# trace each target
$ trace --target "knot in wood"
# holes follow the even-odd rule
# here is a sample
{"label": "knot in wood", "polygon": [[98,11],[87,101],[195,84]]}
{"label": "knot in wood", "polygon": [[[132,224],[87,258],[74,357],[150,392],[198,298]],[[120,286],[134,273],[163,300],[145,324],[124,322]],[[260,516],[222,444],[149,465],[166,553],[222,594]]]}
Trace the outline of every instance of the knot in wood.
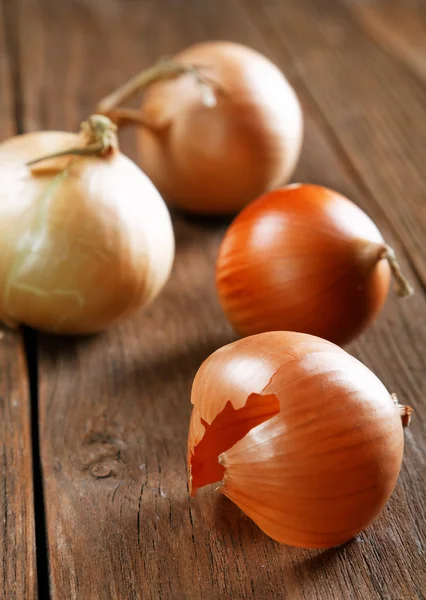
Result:
{"label": "knot in wood", "polygon": [[90,473],[93,477],[98,478],[104,478],[108,477],[112,474],[112,470],[110,466],[106,464],[100,464],[99,463],[92,465],[90,468]]}

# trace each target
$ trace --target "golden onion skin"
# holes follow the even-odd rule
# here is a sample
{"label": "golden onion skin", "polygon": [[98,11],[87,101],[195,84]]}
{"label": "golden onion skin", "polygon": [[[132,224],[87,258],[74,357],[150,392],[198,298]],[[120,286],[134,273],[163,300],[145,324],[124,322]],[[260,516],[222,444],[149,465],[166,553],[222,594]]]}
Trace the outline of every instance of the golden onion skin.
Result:
{"label": "golden onion skin", "polygon": [[242,45],[228,42],[206,42],[189,47],[174,57],[176,63],[197,65],[216,85],[217,104],[213,107],[204,105],[201,99],[200,90],[193,76],[189,74],[172,81],[157,82],[151,85],[145,94],[141,109],[142,117],[149,126],[138,129],[139,157],[141,166],[167,200],[186,211],[203,214],[220,214],[236,212],[263,192],[287,182],[292,174],[300,154],[303,135],[303,121],[301,108],[295,92],[279,69],[261,54]]}
{"label": "golden onion skin", "polygon": [[386,504],[395,486],[401,466],[404,442],[400,407],[375,375],[365,366],[336,345],[310,335],[288,332],[270,332],[241,339],[216,351],[201,366],[194,380],[191,401],[193,405],[188,442],[188,473],[193,496],[199,487],[223,479],[218,491],[232,500],[268,535],[279,542],[307,548],[329,548],[350,540],[370,524]]}
{"label": "golden onion skin", "polygon": [[32,159],[81,145],[81,138],[77,135],[61,132],[38,132],[15,137],[0,144],[0,304],[0,319],[9,324],[24,324],[46,332],[73,334],[86,334],[98,332],[154,298],[168,279],[174,256],[174,237],[169,214],[161,197],[153,185],[134,163],[117,151],[106,157],[69,157],[47,162],[31,171],[24,164]]}
{"label": "golden onion skin", "polygon": [[240,335],[251,335],[267,331],[285,330],[312,334],[342,345],[354,339],[373,322],[380,312],[388,295],[390,280],[390,266],[381,256],[386,245],[380,232],[373,222],[360,208],[337,192],[320,186],[296,184],[267,193],[244,209],[233,222],[227,231],[219,252],[216,269],[216,283],[220,301],[226,316]]}

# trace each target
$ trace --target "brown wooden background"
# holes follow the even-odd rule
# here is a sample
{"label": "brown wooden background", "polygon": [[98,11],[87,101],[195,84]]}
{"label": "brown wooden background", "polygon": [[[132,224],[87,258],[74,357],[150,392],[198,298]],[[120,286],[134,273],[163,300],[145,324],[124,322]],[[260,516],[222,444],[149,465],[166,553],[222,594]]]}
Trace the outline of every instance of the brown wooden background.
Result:
{"label": "brown wooden background", "polygon": [[[153,61],[202,39],[230,39],[253,46],[274,60],[286,73],[299,94],[307,118],[303,156],[294,179],[319,183],[338,189],[361,205],[376,221],[416,288],[415,298],[402,302],[391,296],[377,324],[348,349],[376,372],[386,385],[416,410],[407,438],[403,471],[391,501],[379,520],[349,545],[321,553],[281,546],[266,537],[228,501],[206,488],[193,501],[188,498],[185,468],[190,386],[201,360],[234,337],[219,308],[214,289],[214,259],[227,222],[174,216],[178,252],[172,277],[161,297],[144,313],[103,335],[89,340],[54,339],[36,334],[0,333],[0,598],[5,600],[48,599],[237,599],[421,599],[426,597],[425,495],[426,421],[426,1],[283,0],[0,0],[0,139],[18,132],[46,129],[76,130],[101,96]],[[122,150],[135,157],[132,132],[123,135]]]}

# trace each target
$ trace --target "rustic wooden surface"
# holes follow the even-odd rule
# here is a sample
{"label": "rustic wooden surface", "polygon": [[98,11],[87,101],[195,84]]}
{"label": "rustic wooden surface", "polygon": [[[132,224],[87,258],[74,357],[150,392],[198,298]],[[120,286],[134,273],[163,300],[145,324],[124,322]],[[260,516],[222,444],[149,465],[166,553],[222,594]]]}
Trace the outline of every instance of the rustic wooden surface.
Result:
{"label": "rustic wooden surface", "polygon": [[407,69],[424,81],[426,80],[426,38],[425,34],[426,22],[426,5],[424,0],[388,0],[384,2],[355,2],[352,6],[354,14],[358,18],[364,29],[370,33],[373,40],[396,60],[401,62]]}
{"label": "rustic wooden surface", "polygon": [[[426,530],[425,523],[426,401],[426,252],[424,248],[426,221],[426,10],[424,2],[390,0],[386,5],[340,0],[85,0],[0,0],[9,34],[0,36],[0,129],[2,139],[21,126],[26,130],[53,129],[75,130],[102,95],[162,55],[170,54],[193,42],[206,39],[231,39],[253,46],[273,59],[287,74],[300,96],[306,117],[305,147],[295,178],[334,187],[358,202],[376,221],[416,288],[416,297],[402,303],[392,296],[376,325],[348,349],[375,371],[387,386],[416,410],[406,441],[406,451],[400,481],[383,515],[353,543],[320,553],[281,546],[266,537],[235,506],[209,489],[201,490],[196,499],[189,500],[186,481],[186,437],[190,412],[189,395],[193,376],[205,356],[235,337],[221,313],[214,290],[214,259],[227,221],[187,218],[174,213],[178,252],[173,274],[161,297],[141,315],[101,336],[84,340],[38,337],[38,392],[32,399],[37,406],[42,472],[35,469],[36,509],[40,598],[69,599],[322,599],[423,599],[426,594]],[[0,418],[1,444],[13,463],[2,467],[5,495],[0,494],[0,565],[4,598],[35,598],[28,408],[19,337],[10,333],[0,343]],[[133,136],[130,131],[122,137],[122,150],[134,157]],[[34,362],[35,345],[30,340],[26,350]],[[19,506],[19,519],[3,519]],[[47,549],[42,531],[47,520]],[[16,588],[11,576],[17,562]],[[36,498],[43,484],[44,499]]]}
{"label": "rustic wooden surface", "polygon": [[[0,597],[9,600],[27,600],[35,598],[37,581],[35,544],[31,433],[30,397],[24,346],[22,336],[6,330],[0,326],[0,578]],[[4,13],[0,9],[0,138],[7,137],[16,133],[16,125],[13,86],[14,63],[10,56],[13,46],[12,38],[6,35]]]}

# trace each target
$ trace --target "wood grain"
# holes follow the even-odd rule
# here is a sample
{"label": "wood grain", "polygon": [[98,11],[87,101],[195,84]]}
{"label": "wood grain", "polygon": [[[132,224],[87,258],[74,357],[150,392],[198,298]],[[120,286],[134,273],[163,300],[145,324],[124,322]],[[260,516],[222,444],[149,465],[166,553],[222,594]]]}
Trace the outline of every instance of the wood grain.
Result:
{"label": "wood grain", "polygon": [[365,30],[377,44],[416,76],[423,82],[426,82],[426,3],[422,0],[390,0],[374,2],[367,0],[360,0],[350,5],[354,15]]}
{"label": "wood grain", "polygon": [[[22,336],[18,333],[11,332],[0,326],[0,597],[9,600],[34,600],[37,596],[37,586],[33,500],[33,483],[29,388],[25,360],[25,353]],[[12,52],[12,39],[5,34],[4,6],[0,1],[0,141],[15,133],[13,80],[12,73],[13,66],[7,58]]]}
{"label": "wood grain", "polygon": [[[190,387],[195,372],[206,355],[235,337],[220,311],[214,288],[214,260],[226,223],[173,216],[178,246],[175,267],[169,283],[160,298],[146,311],[102,336],[86,340],[40,338],[40,435],[45,488],[52,597],[56,599],[127,598],[213,599],[217,598],[360,599],[411,599],[424,597],[425,516],[424,497],[425,433],[425,382],[426,300],[422,286],[426,280],[426,263],[422,240],[425,224],[423,171],[426,120],[414,120],[426,111],[422,90],[404,70],[377,47],[353,19],[350,11],[330,1],[320,5],[307,0],[227,1],[86,1],[20,0],[20,19],[24,120],[27,129],[50,128],[75,129],[103,94],[160,56],[174,52],[192,42],[212,38],[226,38],[252,45],[272,58],[286,71],[301,97],[306,117],[306,146],[295,178],[331,186],[350,196],[369,212],[400,256],[404,269],[416,284],[418,295],[404,303],[392,296],[378,323],[350,349],[378,374],[387,386],[415,407],[401,478],[390,504],[378,521],[350,545],[324,552],[311,552],[280,546],[266,537],[235,507],[211,488],[202,490],[194,501],[188,498],[185,466]],[[409,86],[400,96],[381,88],[390,79],[394,86]],[[133,155],[133,135],[123,135],[122,149]]]}

